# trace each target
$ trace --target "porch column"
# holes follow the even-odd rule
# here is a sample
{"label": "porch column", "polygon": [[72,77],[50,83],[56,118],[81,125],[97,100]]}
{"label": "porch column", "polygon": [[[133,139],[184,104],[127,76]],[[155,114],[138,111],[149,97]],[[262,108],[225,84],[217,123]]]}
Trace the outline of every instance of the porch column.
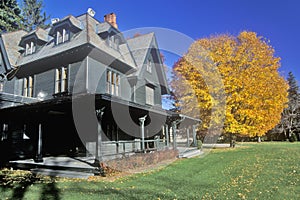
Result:
{"label": "porch column", "polygon": [[189,147],[189,127],[186,128],[187,136],[187,147]]}
{"label": "porch column", "polygon": [[193,144],[196,148],[197,144],[196,131],[196,125],[194,125],[192,126],[193,140]]}
{"label": "porch column", "polygon": [[173,146],[174,150],[177,150],[176,135],[176,122],[174,122],[176,121],[172,122],[172,126],[173,138]]}
{"label": "porch column", "polygon": [[[102,119],[104,112],[105,107],[101,108],[103,109],[96,110],[97,120],[98,118],[97,131],[97,135],[96,146],[95,159],[94,163],[95,167],[100,167],[100,162],[102,159],[101,142],[102,144],[102,127],[101,125]],[[99,152],[100,149],[100,154]]]}
{"label": "porch column", "polygon": [[145,144],[144,141],[145,143],[144,136],[145,138],[144,133],[144,123],[146,119],[147,115],[146,116],[139,118],[140,126],[141,140],[142,140],[141,149],[143,152],[145,149]]}
{"label": "porch column", "polygon": [[41,122],[38,126],[38,145],[36,159],[35,157],[34,162],[43,162],[42,149],[42,125]]}
{"label": "porch column", "polygon": [[165,131],[166,141],[166,146],[168,150],[169,147],[169,127],[166,123],[165,127]]}

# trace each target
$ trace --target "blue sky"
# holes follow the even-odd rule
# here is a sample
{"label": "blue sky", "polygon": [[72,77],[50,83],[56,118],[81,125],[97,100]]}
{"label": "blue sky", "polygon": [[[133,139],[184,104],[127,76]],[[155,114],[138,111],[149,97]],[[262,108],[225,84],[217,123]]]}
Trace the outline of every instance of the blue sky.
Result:
{"label": "blue sky", "polygon": [[[53,18],[60,18],[70,14],[75,15],[84,14],[89,7],[93,8],[96,12],[95,18],[102,21],[105,14],[113,12],[117,13],[117,22],[121,31],[142,27],[162,27],[178,31],[185,34],[194,39],[207,37],[213,34],[230,33],[236,35],[243,30],[254,31],[270,40],[271,44],[275,49],[276,55],[282,58],[280,70],[284,76],[291,70],[299,81],[300,79],[300,53],[299,49],[300,41],[300,1],[296,0],[220,0],[208,0],[204,1],[196,0],[153,0],[149,1],[131,0],[44,0],[44,10]],[[168,55],[166,64],[170,65],[175,62],[174,57]]]}

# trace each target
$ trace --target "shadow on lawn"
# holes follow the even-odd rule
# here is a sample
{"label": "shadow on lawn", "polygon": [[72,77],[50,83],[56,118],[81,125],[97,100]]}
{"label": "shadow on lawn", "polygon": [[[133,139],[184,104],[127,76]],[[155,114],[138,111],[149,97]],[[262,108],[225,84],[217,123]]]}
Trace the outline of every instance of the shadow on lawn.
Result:
{"label": "shadow on lawn", "polygon": [[37,176],[30,173],[28,173],[21,175],[14,175],[8,171],[11,171],[9,170],[5,170],[4,174],[2,170],[2,172],[0,176],[0,191],[5,195],[1,197],[6,197],[5,193],[9,193],[9,191],[13,191],[11,193],[11,197],[8,198],[10,199],[14,199],[18,200],[23,199],[26,193],[30,186],[37,184],[41,184],[41,190],[40,195],[37,199],[50,199],[57,200],[61,199],[60,196],[60,192],[56,185],[54,178],[49,178],[46,180],[42,180],[42,178]]}

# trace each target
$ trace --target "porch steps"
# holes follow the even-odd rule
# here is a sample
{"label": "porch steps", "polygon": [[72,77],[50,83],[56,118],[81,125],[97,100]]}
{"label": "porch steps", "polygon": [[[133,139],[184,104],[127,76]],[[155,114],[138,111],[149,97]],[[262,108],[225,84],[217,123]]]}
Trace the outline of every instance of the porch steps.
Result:
{"label": "porch steps", "polygon": [[188,148],[190,149],[185,149],[185,150],[180,152],[178,156],[180,158],[190,158],[198,156],[202,154],[203,154],[203,152],[196,148]]}

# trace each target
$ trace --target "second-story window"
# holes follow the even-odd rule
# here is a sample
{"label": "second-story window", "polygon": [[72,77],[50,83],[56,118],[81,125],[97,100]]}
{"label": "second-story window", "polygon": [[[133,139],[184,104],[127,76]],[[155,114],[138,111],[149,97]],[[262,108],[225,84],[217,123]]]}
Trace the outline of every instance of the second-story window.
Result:
{"label": "second-story window", "polygon": [[154,89],[148,86],[146,86],[146,92],[145,90],[146,94],[146,104],[150,105],[154,105]]}
{"label": "second-story window", "polygon": [[34,82],[32,77],[31,76],[24,78],[23,79],[23,92],[22,90],[23,96],[28,97],[33,97],[33,82]]}
{"label": "second-story window", "polygon": [[26,43],[25,55],[29,55],[35,53],[36,49],[35,43],[33,42],[29,42],[31,43]]}
{"label": "second-story window", "polygon": [[67,81],[68,73],[68,68],[66,67],[63,67],[56,69],[55,76],[55,93],[59,93],[66,92],[68,87],[68,79]]}
{"label": "second-story window", "polygon": [[66,29],[60,29],[62,30],[58,30],[56,36],[56,43],[57,45],[65,42],[69,41],[69,31]]}
{"label": "second-story window", "polygon": [[120,94],[120,75],[117,73],[110,70],[107,70],[106,77],[106,91],[107,93],[112,95],[119,96]]}

